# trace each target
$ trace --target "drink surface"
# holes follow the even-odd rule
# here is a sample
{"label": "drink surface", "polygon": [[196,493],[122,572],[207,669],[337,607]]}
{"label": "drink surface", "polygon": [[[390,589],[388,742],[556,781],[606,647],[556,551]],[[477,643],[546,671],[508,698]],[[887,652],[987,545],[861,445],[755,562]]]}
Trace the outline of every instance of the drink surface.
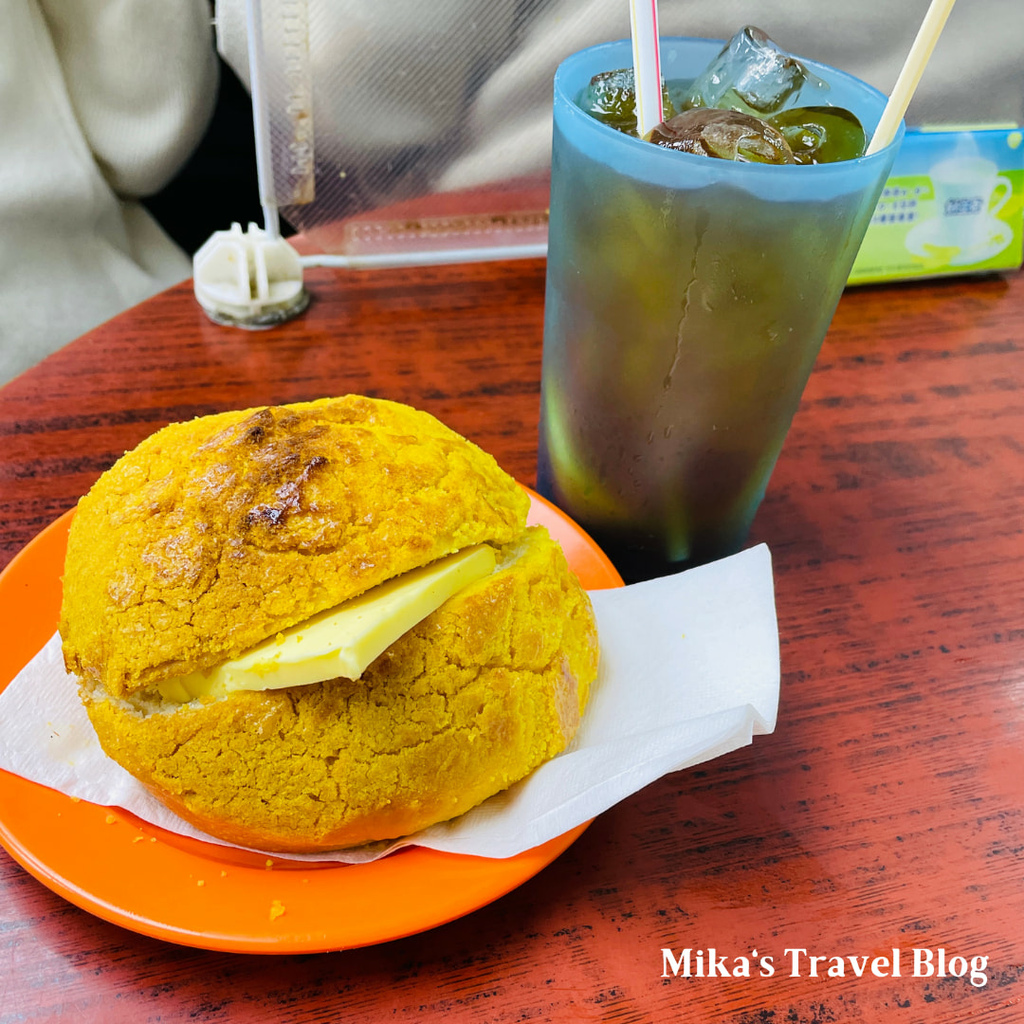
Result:
{"label": "drink surface", "polygon": [[[656,145],[700,155],[745,162],[810,164],[859,158],[865,152],[866,136],[858,118],[849,110],[827,104],[828,83],[813,73],[798,59],[780,50],[763,31],[749,26],[738,32],[697,78],[668,80],[663,85],[664,120],[646,138]],[[576,104],[599,121],[627,134],[637,135],[633,69],[624,68],[598,73],[580,93]]]}

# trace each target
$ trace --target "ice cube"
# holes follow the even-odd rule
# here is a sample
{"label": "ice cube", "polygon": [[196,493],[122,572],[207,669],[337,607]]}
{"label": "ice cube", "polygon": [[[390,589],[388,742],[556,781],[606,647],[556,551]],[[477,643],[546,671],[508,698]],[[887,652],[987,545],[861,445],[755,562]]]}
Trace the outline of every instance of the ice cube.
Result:
{"label": "ice cube", "polygon": [[751,25],[738,32],[691,86],[687,101],[688,106],[733,109],[763,117],[780,111],[792,103],[803,90],[828,90],[828,85],[812,73],[796,58],[782,50],[761,30]]}
{"label": "ice cube", "polygon": [[[633,68],[627,68],[600,73],[594,76],[580,95],[577,105],[591,116],[620,131],[636,136],[637,126],[635,107],[636,100]],[[672,116],[677,112],[663,85],[664,119]]]}
{"label": "ice cube", "polygon": [[648,137],[650,142],[663,147],[701,155],[742,162],[781,164],[795,164],[793,153],[781,132],[759,118],[739,111],[703,108],[693,108],[671,118],[655,127]]}
{"label": "ice cube", "polygon": [[857,158],[863,155],[866,143],[865,132],[858,118],[850,111],[840,107],[820,106],[791,108],[771,117],[770,123],[780,131],[789,144],[797,164],[827,163]]}

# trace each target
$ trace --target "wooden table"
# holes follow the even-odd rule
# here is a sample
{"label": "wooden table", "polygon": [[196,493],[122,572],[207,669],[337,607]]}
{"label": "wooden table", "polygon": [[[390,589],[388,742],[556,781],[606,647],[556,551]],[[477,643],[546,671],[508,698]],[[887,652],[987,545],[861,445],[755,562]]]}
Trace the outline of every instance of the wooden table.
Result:
{"label": "wooden table", "polygon": [[[1024,1019],[1024,289],[1024,275],[853,290],[844,297],[755,524],[752,542],[767,540],[774,554],[783,669],[779,727],[744,750],[661,780],[600,817],[563,856],[524,886],[463,920],[378,947],[316,955],[265,957],[202,952],[143,937],[91,916],[51,893],[0,851],[0,1021],[426,1021],[775,1022],[1018,1022]],[[0,553],[4,562],[61,513],[125,450],[168,421],[219,410],[354,391],[400,399],[426,408],[488,449],[523,483],[534,479],[544,264],[524,262],[350,275],[320,269],[308,275],[315,302],[301,321],[254,335],[213,326],[193,303],[188,286],[174,288],[94,331],[0,390]],[[731,970],[754,949],[774,962],[771,976],[666,978],[662,950],[709,949]],[[912,977],[913,949],[988,959],[984,985],[963,977]],[[901,949],[902,977],[846,974],[810,978],[808,957],[888,957]]]}

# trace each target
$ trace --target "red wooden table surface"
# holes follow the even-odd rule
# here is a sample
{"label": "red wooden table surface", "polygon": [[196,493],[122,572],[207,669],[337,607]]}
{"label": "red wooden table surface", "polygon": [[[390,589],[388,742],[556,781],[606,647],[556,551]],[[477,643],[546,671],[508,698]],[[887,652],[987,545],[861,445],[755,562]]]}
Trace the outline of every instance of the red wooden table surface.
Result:
{"label": "red wooden table surface", "polygon": [[[47,890],[0,850],[0,1021],[512,1021],[945,1022],[1007,1024],[1024,1020],[1024,302],[1024,276],[850,290],[843,299],[757,519],[751,542],[768,541],[774,556],[783,670],[778,730],[743,750],[655,783],[600,817],[565,854],[528,883],[480,911],[430,932],[358,951],[265,957],[199,951],[140,936],[83,912]],[[4,563],[75,500],[124,450],[167,421],[235,407],[358,391],[410,402],[432,412],[495,454],[501,464],[528,485],[534,477],[544,264],[526,262],[349,275],[323,270],[308,274],[315,301],[302,320],[256,335],[207,323],[184,286],[163,294],[83,338],[0,390],[0,559]],[[710,949],[733,969],[739,956],[771,956],[775,974],[764,977],[663,977],[663,950]],[[843,978],[810,974],[804,955],[793,977],[791,948],[824,957],[889,956],[901,949],[902,977],[857,976],[847,959]],[[912,976],[913,949],[987,959],[984,980]]]}

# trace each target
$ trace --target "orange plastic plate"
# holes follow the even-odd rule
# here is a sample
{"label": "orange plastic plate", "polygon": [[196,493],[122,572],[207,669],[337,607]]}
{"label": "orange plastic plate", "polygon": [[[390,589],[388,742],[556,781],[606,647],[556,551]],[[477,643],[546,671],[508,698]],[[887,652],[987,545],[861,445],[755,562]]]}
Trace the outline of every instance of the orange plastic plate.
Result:
{"label": "orange plastic plate", "polygon": [[[73,800],[60,793],[0,770],[0,842],[17,862],[53,891],[97,916],[143,934],[199,948],[252,953],[322,952],[383,942],[438,926],[488,904],[534,876],[568,847],[586,828],[586,823],[545,844],[506,860],[464,856],[411,847],[369,864],[308,863],[264,856],[178,836],[143,822],[126,811]],[[70,511],[37,536],[0,575],[0,617],[5,623],[6,641],[0,648],[0,692],[57,629]],[[598,589],[623,585],[615,569],[593,540],[555,507],[531,492],[530,523],[545,525],[561,545],[585,588]]]}

